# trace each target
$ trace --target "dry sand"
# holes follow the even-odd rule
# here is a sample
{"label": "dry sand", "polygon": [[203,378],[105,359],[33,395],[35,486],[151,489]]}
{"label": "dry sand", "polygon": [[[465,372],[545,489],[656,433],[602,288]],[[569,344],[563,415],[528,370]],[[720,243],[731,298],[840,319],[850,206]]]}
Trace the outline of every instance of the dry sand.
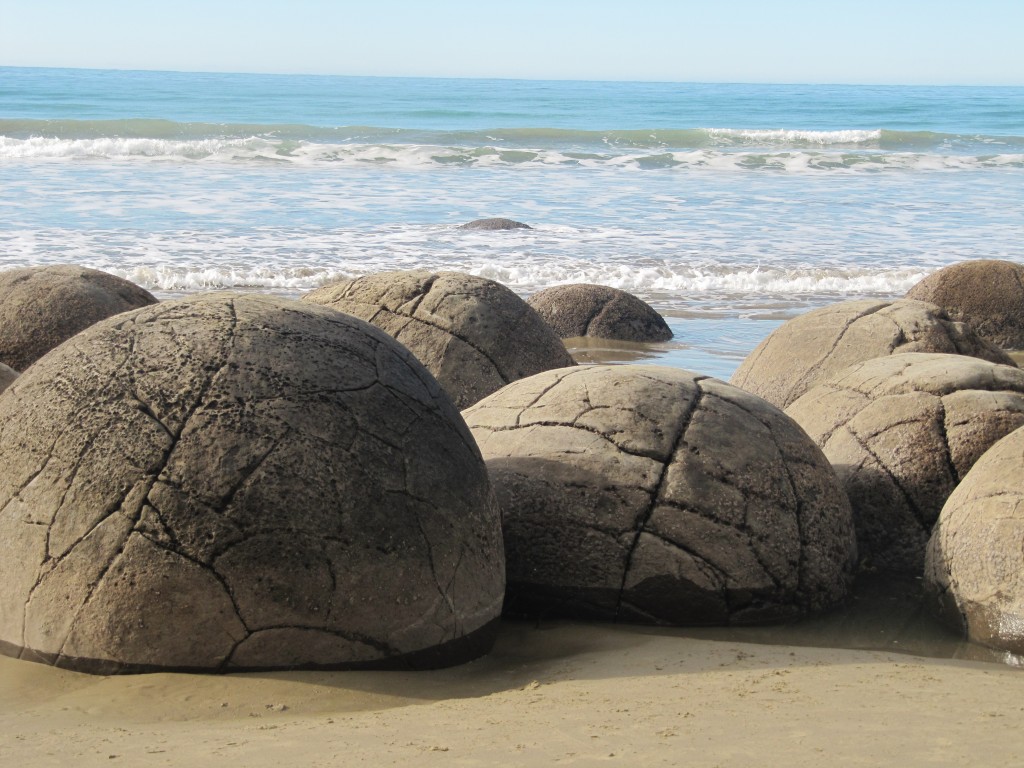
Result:
{"label": "dry sand", "polygon": [[288,672],[210,676],[175,674],[96,677],[0,658],[0,765],[236,765],[240,766],[427,765],[590,765],[594,764],[711,766],[1024,765],[1024,671],[988,662],[935,659],[887,652],[826,649],[705,639],[683,631],[563,622],[542,626],[507,621],[491,656],[456,668],[431,672]]}

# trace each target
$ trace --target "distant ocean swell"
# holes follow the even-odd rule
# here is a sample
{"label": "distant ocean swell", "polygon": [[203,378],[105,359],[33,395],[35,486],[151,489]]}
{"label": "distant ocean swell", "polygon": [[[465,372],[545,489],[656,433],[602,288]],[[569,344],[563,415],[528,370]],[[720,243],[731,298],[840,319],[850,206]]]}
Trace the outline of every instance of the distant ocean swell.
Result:
{"label": "distant ocean swell", "polygon": [[146,120],[100,121],[0,120],[0,159],[167,160],[229,162],[270,161],[297,164],[391,164],[408,167],[485,166],[618,167],[644,169],[695,169],[812,171],[945,170],[1024,167],[1024,136],[967,136],[917,131],[857,130],[817,131],[800,130],[722,129],[576,131],[561,129],[508,129],[488,131],[430,131],[352,127],[332,129],[307,126],[223,125]]}

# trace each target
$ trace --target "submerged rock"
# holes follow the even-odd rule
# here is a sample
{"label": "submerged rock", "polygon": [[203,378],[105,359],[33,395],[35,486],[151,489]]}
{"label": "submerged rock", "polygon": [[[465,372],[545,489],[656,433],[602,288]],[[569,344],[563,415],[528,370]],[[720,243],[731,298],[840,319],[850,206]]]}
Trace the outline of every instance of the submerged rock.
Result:
{"label": "submerged rock", "polygon": [[388,333],[410,349],[443,386],[459,408],[465,408],[509,383],[545,370],[576,365],[560,340],[529,305],[506,287],[494,281],[462,273],[418,270],[379,273],[322,287],[301,297],[303,301],[319,304],[365,319]]}
{"label": "submerged rock", "polygon": [[156,299],[147,291],[126,280],[97,270],[68,265],[20,268],[0,271],[0,361],[18,371],[22,371],[53,348],[96,322],[120,313],[156,303]]}
{"label": "submerged rock", "polygon": [[743,362],[731,378],[729,382],[765,399],[781,408],[785,408],[814,386],[855,363],[896,353],[921,352],[960,354],[1009,365],[1015,364],[1002,350],[983,340],[968,325],[952,321],[941,308],[925,302],[902,300],[891,301],[855,300],[835,304],[808,312],[786,322],[767,337]]}
{"label": "submerged rock", "polygon": [[923,566],[925,547],[934,524],[949,495],[982,454],[996,441],[1024,424],[1024,370],[968,357],[953,355],[910,353],[878,358],[854,365],[807,392],[786,410],[822,448],[834,467],[851,501],[861,557],[868,565],[882,570],[920,574]]}
{"label": "submerged rock", "polygon": [[508,573],[506,612],[515,615],[559,615],[668,624],[718,624],[772,621],[826,608],[845,598],[855,560],[855,543],[848,502],[824,456],[794,422],[768,403],[725,383],[685,371],[659,366],[589,366],[543,373],[509,385],[463,413],[482,450],[502,509]]}
{"label": "submerged rock", "polygon": [[0,648],[10,654],[90,672],[128,672],[155,669],[227,670],[306,667],[435,666],[465,661],[487,651],[502,603],[504,574],[499,516],[481,458],[459,414],[435,381],[405,349],[365,322],[323,308],[264,296],[212,294],[150,307],[99,323],[33,366],[0,399]]}
{"label": "submerged rock", "polygon": [[970,324],[981,337],[1005,349],[1024,350],[1024,265],[1004,260],[973,260],[957,263],[943,268],[923,279],[908,291],[906,298],[932,302],[946,310],[953,319]]}
{"label": "submerged rock", "polygon": [[588,284],[573,284],[552,287],[540,291],[529,298],[527,303],[536,310],[561,338],[591,337],[640,342],[658,342],[670,340],[673,334],[664,319],[650,306],[634,295],[612,287]]}
{"label": "submerged rock", "polygon": [[532,229],[529,225],[511,219],[497,217],[499,218],[487,218],[475,220],[461,225],[457,228],[468,230],[480,230],[493,231],[523,229]]}

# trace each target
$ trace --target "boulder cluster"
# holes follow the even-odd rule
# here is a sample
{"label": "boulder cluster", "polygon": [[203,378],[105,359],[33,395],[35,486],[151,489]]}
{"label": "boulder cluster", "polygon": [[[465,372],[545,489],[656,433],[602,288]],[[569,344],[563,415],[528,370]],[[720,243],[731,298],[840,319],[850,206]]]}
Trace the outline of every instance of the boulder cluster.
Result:
{"label": "boulder cluster", "polygon": [[[845,601],[858,571],[923,575],[934,607],[948,622],[981,643],[1024,654],[1024,376],[1005,351],[1023,328],[1024,287],[1016,265],[977,261],[932,275],[904,301],[847,301],[786,322],[753,351],[729,383],[679,369],[647,365],[575,365],[561,339],[588,335],[637,343],[664,341],[672,332],[655,310],[624,291],[593,285],[558,286],[524,300],[491,279],[453,272],[408,271],[373,274],[325,286],[295,300],[252,294],[209,293],[163,302],[121,278],[75,267],[46,267],[0,272],[0,496],[0,653],[89,672],[212,671],[311,668],[428,668],[465,662],[490,650],[500,616],[566,617],[672,625],[774,623],[826,610]],[[482,219],[465,229],[518,229],[518,222]]]}

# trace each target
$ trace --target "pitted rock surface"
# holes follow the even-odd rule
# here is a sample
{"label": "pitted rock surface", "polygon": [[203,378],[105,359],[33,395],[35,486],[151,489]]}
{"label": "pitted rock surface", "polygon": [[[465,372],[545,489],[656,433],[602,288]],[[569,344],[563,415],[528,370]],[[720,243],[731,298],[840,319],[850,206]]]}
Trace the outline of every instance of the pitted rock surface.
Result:
{"label": "pitted rock surface", "polygon": [[303,301],[325,305],[361,318],[381,328],[409,348],[441,384],[461,410],[511,382],[545,370],[576,365],[559,338],[525,302],[506,287],[492,280],[455,272],[432,272],[419,270],[378,273],[350,281],[328,285],[302,296]]}
{"label": "pitted rock surface", "polygon": [[751,352],[730,379],[731,383],[759,396],[784,409],[814,386],[855,363],[892,354],[911,352],[960,354],[1008,365],[1015,364],[1002,350],[980,338],[969,326],[952,320],[942,309],[926,302],[903,300],[890,301],[857,300],[839,303],[806,313],[788,321],[774,331]]}
{"label": "pitted rock surface", "polygon": [[487,218],[475,220],[461,225],[457,228],[468,230],[503,231],[519,229],[532,229],[529,225],[511,219],[497,217],[499,218]]}
{"label": "pitted rock surface", "polygon": [[855,558],[855,542],[848,502],[824,456],[792,420],[762,400],[722,382],[663,366],[589,366],[543,373],[509,385],[463,413],[482,450],[502,509],[507,561],[506,612],[515,615],[559,615],[668,624],[725,624],[776,620],[825,608],[845,598]]}
{"label": "pitted rock surface", "polygon": [[22,371],[54,347],[93,324],[116,314],[154,304],[156,300],[149,292],[123,279],[97,270],[68,265],[22,268],[0,271],[0,361],[18,371]]}
{"label": "pitted rock surface", "polygon": [[853,366],[806,393],[786,410],[822,448],[836,470],[851,500],[861,556],[866,564],[882,570],[920,574],[930,531],[949,495],[982,454],[996,441],[1024,424],[1024,370],[957,355],[910,353],[870,360]]}
{"label": "pitted rock surface", "polygon": [[932,302],[946,310],[951,317],[970,324],[980,336],[1005,349],[1024,350],[1024,264],[1000,260],[973,260],[950,265],[923,279],[908,291],[906,298]]}
{"label": "pitted rock surface", "polygon": [[926,589],[932,596],[940,616],[975,642],[1019,655],[1024,654],[1024,427],[1000,440],[981,457],[945,503],[928,545],[925,574]]}
{"label": "pitted rock surface", "polygon": [[637,297],[627,292],[606,286],[587,284],[570,284],[544,289],[530,297],[527,301],[554,330],[561,338],[592,337],[626,341],[647,342],[667,341],[672,338],[672,332],[665,321],[654,309]]}
{"label": "pitted rock surface", "polygon": [[0,647],[7,653],[81,670],[106,673],[164,669],[223,670],[298,667],[433,666],[463,661],[487,650],[504,591],[500,518],[479,452],[452,402],[417,361],[390,337],[360,320],[320,307],[268,297],[212,294],[149,307],[102,321],[26,370],[0,400]]}

